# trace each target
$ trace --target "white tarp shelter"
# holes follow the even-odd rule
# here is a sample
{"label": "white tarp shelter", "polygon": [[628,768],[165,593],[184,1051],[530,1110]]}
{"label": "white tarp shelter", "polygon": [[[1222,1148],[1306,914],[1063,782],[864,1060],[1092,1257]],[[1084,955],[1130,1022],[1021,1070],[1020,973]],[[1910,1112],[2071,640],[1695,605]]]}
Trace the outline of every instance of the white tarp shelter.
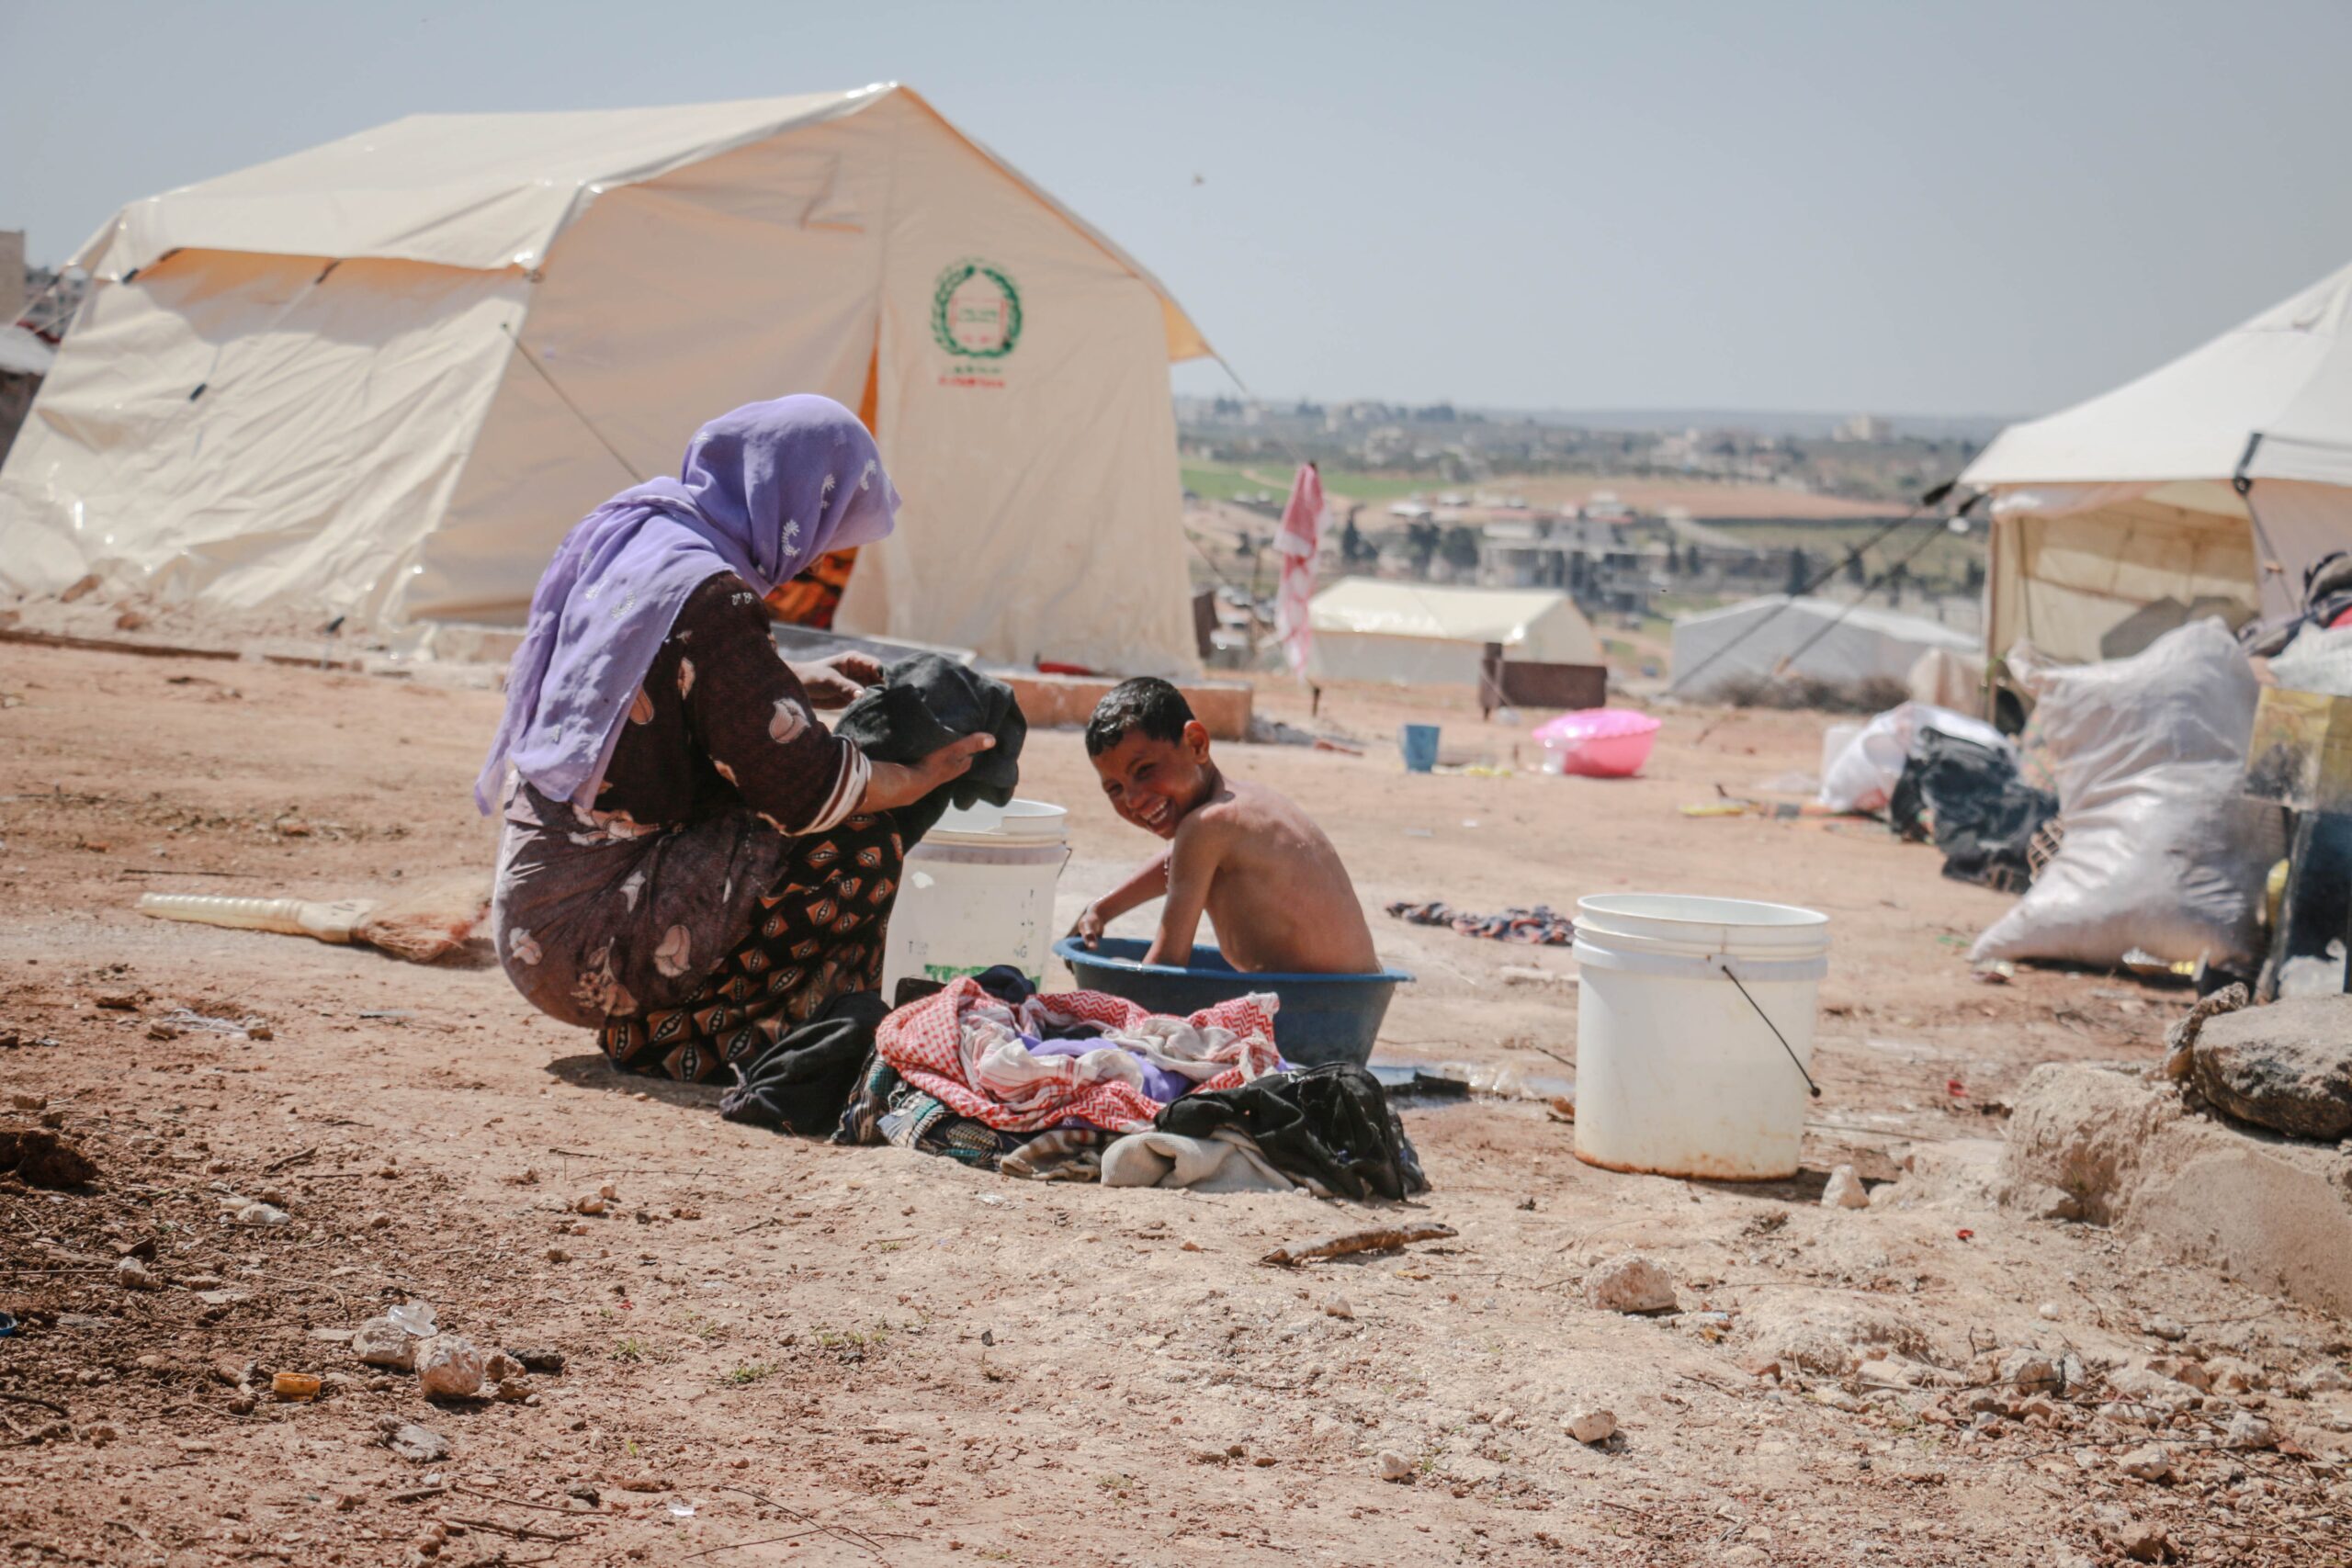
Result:
{"label": "white tarp shelter", "polygon": [[0,479],[0,587],[55,593],[90,571],[228,615],[352,616],[357,625],[518,620],[552,546],[586,510],[640,477],[673,471],[697,424],[734,405],[802,390],[832,395],[872,423],[906,504],[895,536],[861,553],[840,612],[842,628],[967,647],[1013,662],[1044,656],[1124,671],[1172,673],[1195,668],[1168,363],[1210,352],[1190,320],[1139,265],[900,85],[843,93],[625,111],[420,116],[137,203],[121,211],[74,258],[95,283]]}
{"label": "white tarp shelter", "polygon": [[1597,665],[1605,661],[1601,645],[1588,619],[1566,593],[1555,591],[1514,591],[1439,586],[1359,577],[1345,579],[1317,593],[1310,603],[1311,646],[1309,673],[1321,679],[1385,682],[1403,684],[1477,683],[1486,644],[1500,643],[1508,660]]}
{"label": "white tarp shelter", "polygon": [[1975,637],[1936,622],[1870,605],[1848,605],[1828,599],[1769,595],[1676,619],[1672,635],[1670,689],[1678,695],[1705,700],[1741,696],[1786,677],[1845,686],[1880,680],[1905,683],[1924,654],[1939,649],[1982,665]]}
{"label": "white tarp shelter", "polygon": [[2020,637],[2058,660],[2090,660],[2127,654],[2187,616],[2219,611],[2236,620],[2292,611],[2300,597],[2303,570],[2322,554],[2352,545],[2352,265],[2128,385],[2044,418],[2007,428],[1962,474],[1962,484],[1991,492],[1994,525],[1986,606],[1987,647],[2003,655]]}

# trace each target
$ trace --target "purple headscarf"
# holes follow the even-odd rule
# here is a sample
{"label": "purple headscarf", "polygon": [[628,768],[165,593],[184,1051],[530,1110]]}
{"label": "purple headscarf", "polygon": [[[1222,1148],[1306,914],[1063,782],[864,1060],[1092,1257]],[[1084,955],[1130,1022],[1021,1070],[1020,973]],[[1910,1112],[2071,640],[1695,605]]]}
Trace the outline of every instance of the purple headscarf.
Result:
{"label": "purple headscarf", "polygon": [[474,788],[479,809],[492,810],[509,764],[549,797],[571,799],[599,773],[609,741],[689,594],[707,578],[730,570],[763,597],[822,553],[868,543],[890,533],[899,502],[869,432],[847,408],[821,395],[798,395],[741,407],[702,426],[688,448],[679,479],[659,479],[623,491],[590,513],[566,535],[535,591],[527,629],[509,666],[505,715]]}

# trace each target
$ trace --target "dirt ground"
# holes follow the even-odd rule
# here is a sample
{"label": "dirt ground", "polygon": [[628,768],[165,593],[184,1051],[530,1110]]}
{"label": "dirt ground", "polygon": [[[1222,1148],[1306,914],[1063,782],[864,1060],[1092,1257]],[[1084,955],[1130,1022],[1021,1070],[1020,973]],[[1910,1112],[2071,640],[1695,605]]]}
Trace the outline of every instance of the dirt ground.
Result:
{"label": "dirt ground", "polygon": [[[2352,1558],[2351,1395],[2290,1386],[2348,1349],[2343,1327],[2083,1226],[2026,1218],[1897,1176],[1904,1157],[1998,1136],[2004,1099],[2040,1061],[2153,1057],[2183,995],[2107,976],[2027,971],[2005,987],[1973,981],[1962,948],[2007,900],[1939,877],[1934,855],[1865,822],[1683,818],[1677,808],[1815,766],[1817,716],[1674,710],[1646,777],[1629,783],[1402,773],[1387,736],[1431,705],[1334,692],[1324,717],[1368,739],[1367,754],[1220,746],[1227,765],[1309,802],[1348,858],[1388,960],[1419,975],[1390,1013],[1381,1060],[1471,1064],[1540,1092],[1409,1105],[1404,1116],[1436,1189],[1410,1208],[1459,1235],[1399,1252],[1283,1270],[1257,1261],[1274,1245],[1387,1218],[1377,1206],[1024,1183],[893,1150],[815,1145],[722,1122],[712,1093],[610,1074],[582,1034],[533,1014],[480,959],[428,969],[359,949],[146,920],[131,906],[150,889],[358,897],[487,865],[492,842],[467,795],[498,698],[447,682],[0,645],[0,1126],[53,1122],[98,1163],[91,1185],[56,1192],[0,1178],[0,1540],[14,1563],[2068,1563],[2121,1559],[2310,1564]],[[1376,907],[1407,897],[1484,908],[1636,887],[1785,899],[1835,920],[1804,1176],[1765,1188],[1687,1182],[1589,1168],[1542,1094],[1573,1073],[1576,993],[1568,956],[1399,924]],[[349,1330],[408,1298],[482,1346],[560,1350],[527,1401],[435,1406],[409,1376],[358,1365]],[[1023,792],[1072,808],[1065,917],[1149,846],[1102,806],[1074,734],[1033,735]],[[1587,1304],[1586,1273],[1632,1249],[1674,1276],[1680,1313],[1633,1317]],[[2183,1359],[2249,1368],[2245,1387],[2152,1413],[2117,1380],[2185,1377]],[[1449,754],[1508,762],[1516,730],[1444,713]],[[429,1427],[449,1456],[414,1464],[377,1442],[383,1417]],[[1821,1207],[1825,1174],[1845,1161],[1879,1187],[1867,1211]],[[2071,1370],[2039,1400],[1999,1364],[2022,1348]],[[1831,1369],[1807,1347],[1823,1333],[1874,1342],[1866,1369]],[[2252,1410],[2274,1424],[2279,1447],[2223,1447],[2222,1420]],[[2120,1457],[2155,1437],[2170,1443],[2171,1480],[2134,1480]],[[1562,1424],[1589,1404],[1613,1410],[1618,1435],[1588,1448]],[[278,1371],[322,1376],[316,1401],[273,1399]],[[249,1200],[282,1207],[286,1224],[239,1224]],[[1304,703],[1272,687],[1265,711],[1304,722]],[[605,1215],[571,1211],[609,1183]]]}

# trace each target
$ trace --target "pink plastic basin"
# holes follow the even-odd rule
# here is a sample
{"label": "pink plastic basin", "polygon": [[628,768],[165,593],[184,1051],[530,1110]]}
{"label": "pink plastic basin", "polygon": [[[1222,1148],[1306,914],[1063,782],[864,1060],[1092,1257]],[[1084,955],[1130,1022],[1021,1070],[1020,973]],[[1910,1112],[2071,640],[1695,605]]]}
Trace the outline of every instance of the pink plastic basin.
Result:
{"label": "pink plastic basin", "polygon": [[1559,760],[1560,771],[1569,774],[1600,777],[1626,777],[1637,773],[1647,760],[1662,721],[1634,710],[1599,708],[1567,713],[1536,728],[1534,738]]}

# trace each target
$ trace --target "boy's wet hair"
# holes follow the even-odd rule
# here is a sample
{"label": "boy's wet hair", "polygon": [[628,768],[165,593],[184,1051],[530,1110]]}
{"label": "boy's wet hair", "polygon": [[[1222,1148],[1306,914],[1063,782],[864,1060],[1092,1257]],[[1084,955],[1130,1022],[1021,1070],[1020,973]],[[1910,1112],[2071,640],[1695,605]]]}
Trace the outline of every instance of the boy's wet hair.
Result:
{"label": "boy's wet hair", "polygon": [[1099,757],[1116,747],[1130,731],[1138,729],[1148,739],[1171,743],[1179,741],[1194,716],[1182,694],[1170,682],[1152,676],[1127,679],[1105,695],[1094,711],[1084,733],[1089,758]]}

